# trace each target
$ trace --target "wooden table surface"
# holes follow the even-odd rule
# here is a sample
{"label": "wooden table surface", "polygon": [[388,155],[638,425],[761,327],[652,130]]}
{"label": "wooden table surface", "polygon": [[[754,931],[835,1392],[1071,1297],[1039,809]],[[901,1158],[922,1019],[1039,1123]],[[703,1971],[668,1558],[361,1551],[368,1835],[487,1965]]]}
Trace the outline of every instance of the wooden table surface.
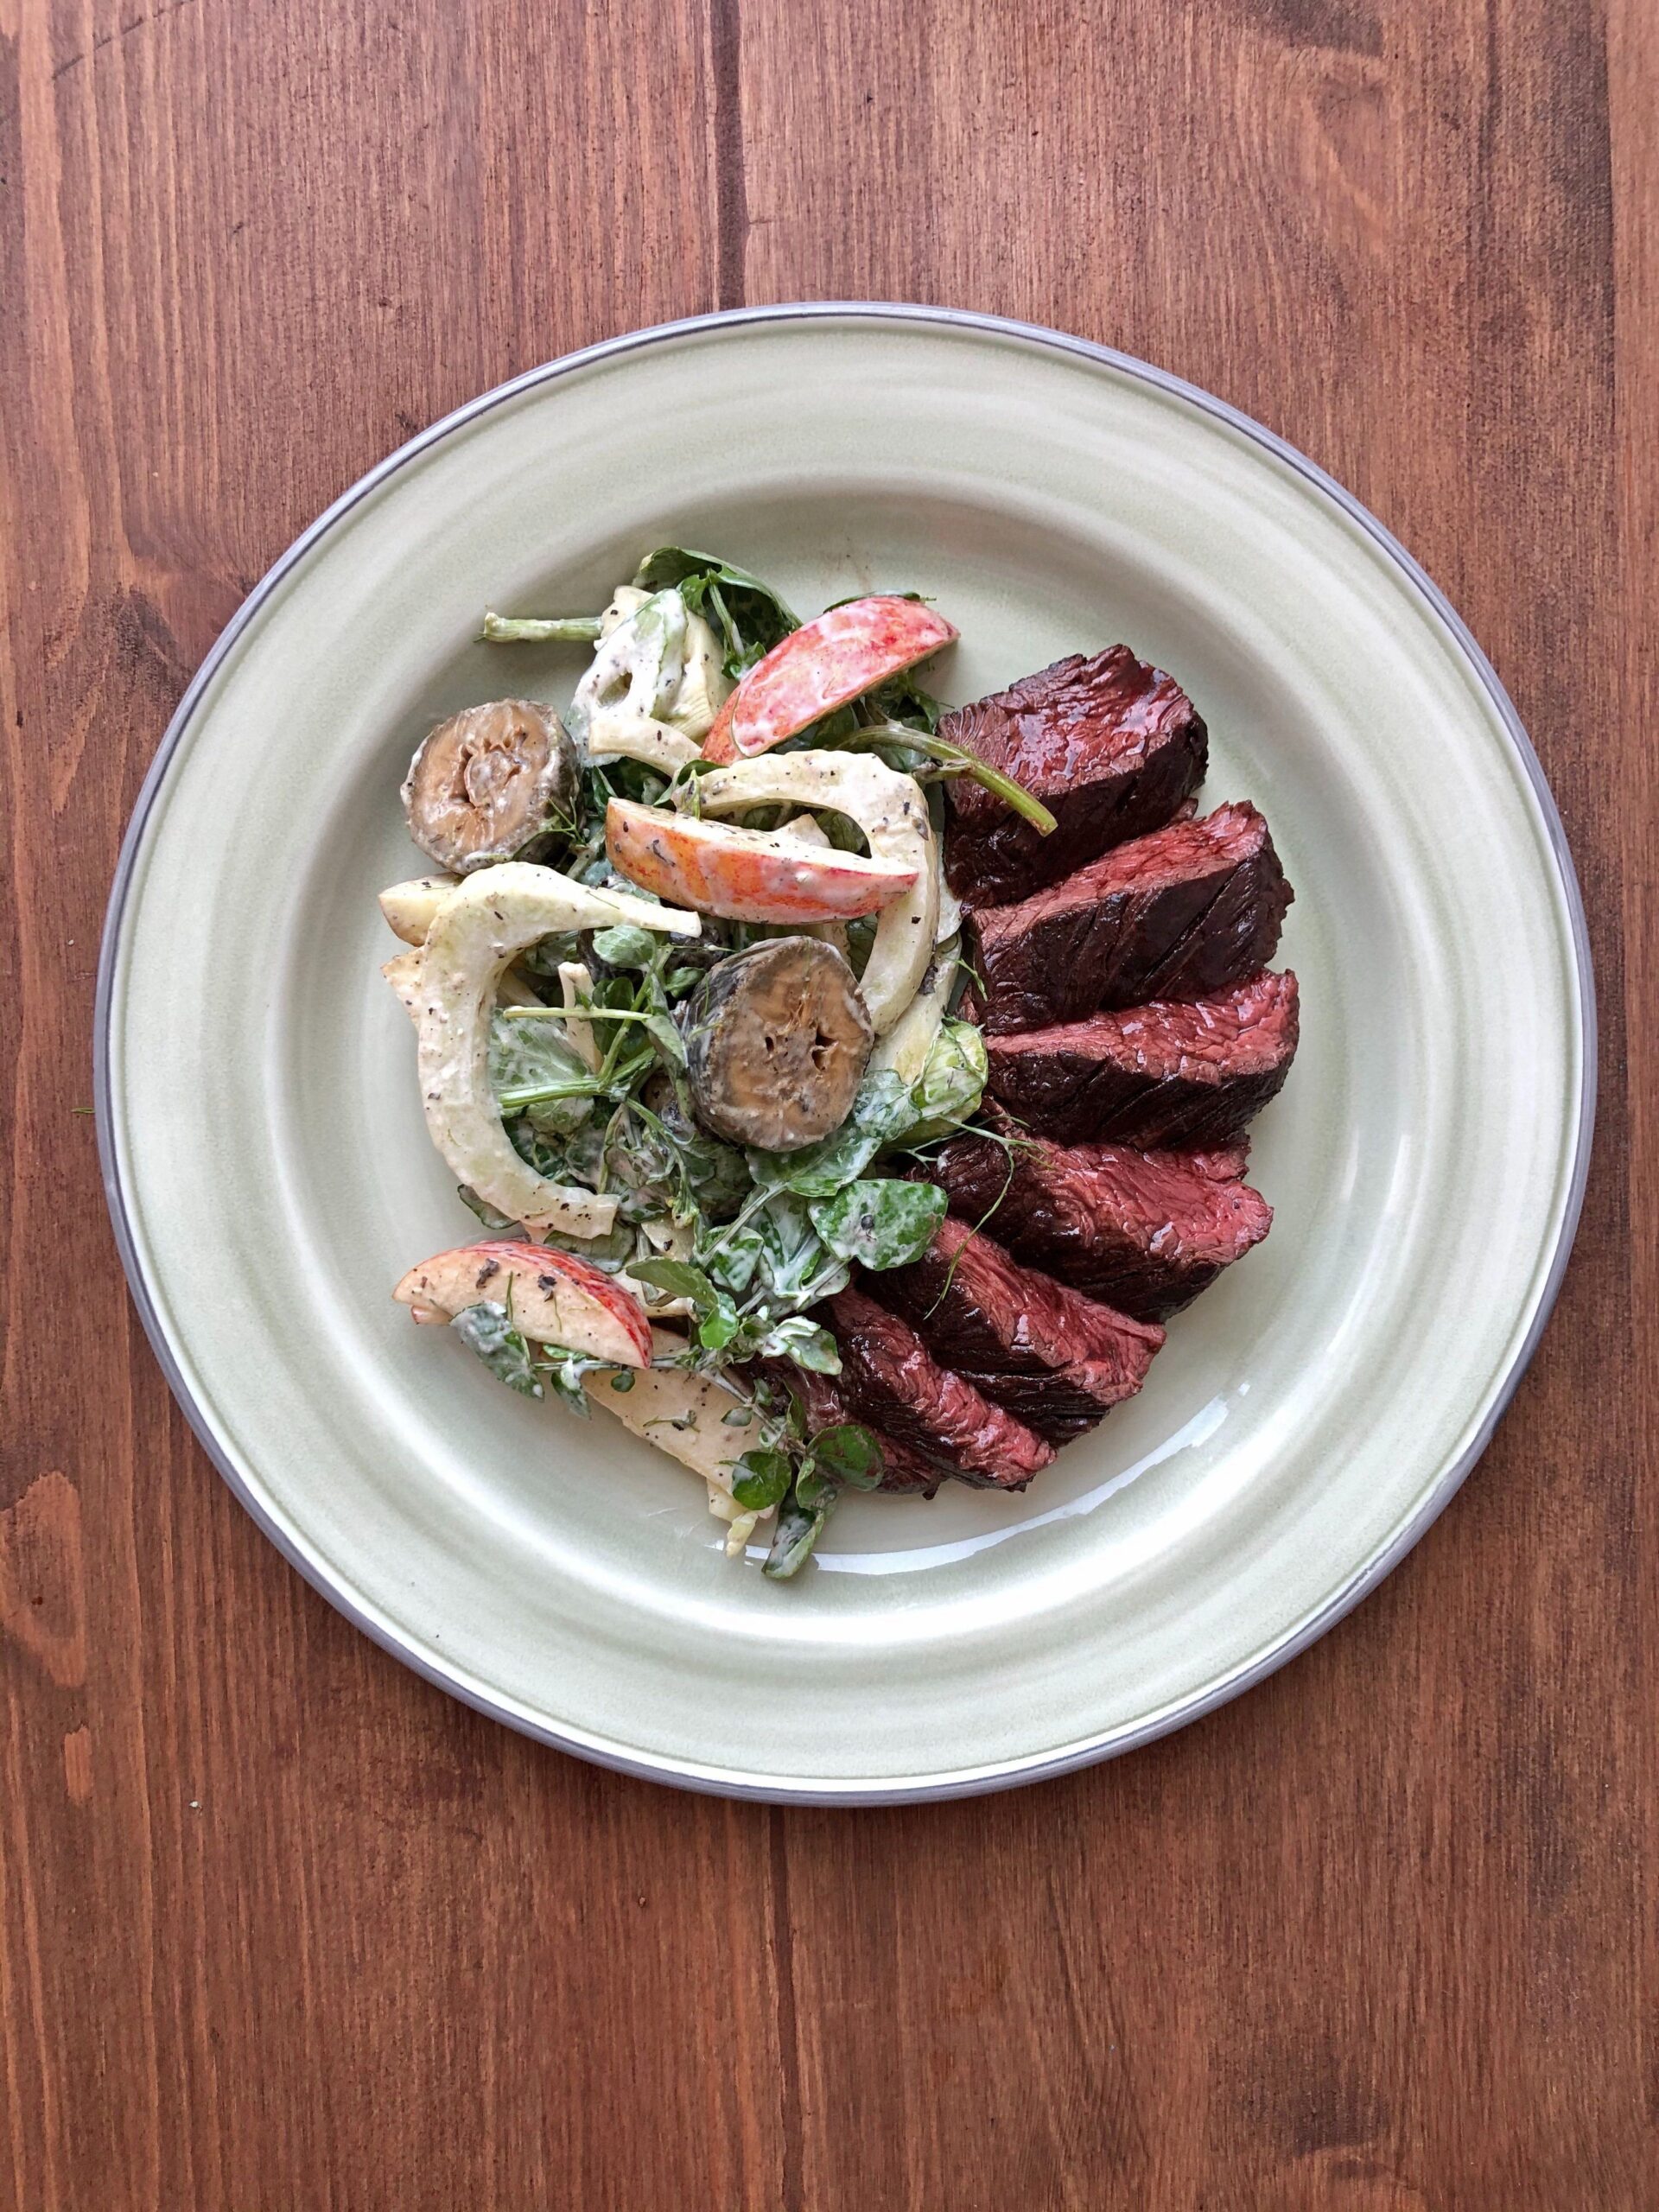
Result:
{"label": "wooden table surface", "polygon": [[[0,936],[0,1128],[10,1166],[0,1419],[0,2007],[4,2204],[23,2212],[362,2212],[362,2208],[1652,2208],[1655,1784],[1652,1399],[1656,1382],[1655,812],[1659,388],[1659,10],[1638,0],[0,0],[0,250],[4,931]],[[853,1814],[728,1805],[618,1778],[533,1745],[444,1699],[348,1628],[264,1542],[194,1444],[134,1321],[102,1209],[89,1109],[93,964],[119,832],[185,681],[261,571],[359,474],[440,413],[530,365],[623,329],[715,307],[816,296],[910,298],[1006,312],[1103,339],[1207,385],[1308,451],[1382,517],[1448,591],[1497,662],[1550,773],[1582,875],[1599,965],[1603,1106],[1585,1225],[1554,1323],[1487,1459],[1419,1549],[1352,1618],[1261,1689],[1156,1747],[1056,1783],[960,1805]]]}

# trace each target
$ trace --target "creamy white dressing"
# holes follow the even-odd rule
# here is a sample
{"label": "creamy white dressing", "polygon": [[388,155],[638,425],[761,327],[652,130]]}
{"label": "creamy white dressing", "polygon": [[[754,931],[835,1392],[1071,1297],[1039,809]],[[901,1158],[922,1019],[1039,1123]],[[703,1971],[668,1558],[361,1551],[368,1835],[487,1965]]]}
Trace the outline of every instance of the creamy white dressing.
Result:
{"label": "creamy white dressing", "polygon": [[724,672],[718,641],[707,621],[688,613],[682,596],[672,589],[652,594],[633,587],[621,587],[601,618],[601,639],[574,696],[569,721],[587,760],[594,764],[631,758],[670,774],[695,757],[731,686]]}
{"label": "creamy white dressing", "polygon": [[591,1005],[594,984],[591,971],[584,963],[563,962],[558,963],[557,975],[563,1004],[572,1016],[563,1024],[566,1040],[591,1073],[597,1073],[601,1065],[601,1056],[592,1023],[574,1013],[580,1001],[586,999]]}
{"label": "creamy white dressing", "polygon": [[[655,1367],[631,1371],[631,1386],[619,1392],[609,1386],[620,1370],[600,1370],[584,1378],[583,1388],[591,1402],[614,1414],[631,1431],[701,1476],[709,1487],[710,1510],[736,1530],[740,1521],[746,1524],[735,1540],[739,1550],[760,1520],[771,1517],[773,1509],[755,1514],[738,1505],[731,1493],[739,1460],[749,1447],[752,1428],[729,1425],[724,1416],[746,1406],[747,1400],[720,1378],[681,1369]],[[685,1339],[671,1332],[652,1328],[653,1354],[661,1358],[685,1350]]]}
{"label": "creamy white dressing", "polygon": [[694,738],[641,711],[635,712],[626,706],[596,710],[587,724],[583,742],[584,757],[594,766],[621,759],[632,759],[671,776],[698,755],[699,745]]}

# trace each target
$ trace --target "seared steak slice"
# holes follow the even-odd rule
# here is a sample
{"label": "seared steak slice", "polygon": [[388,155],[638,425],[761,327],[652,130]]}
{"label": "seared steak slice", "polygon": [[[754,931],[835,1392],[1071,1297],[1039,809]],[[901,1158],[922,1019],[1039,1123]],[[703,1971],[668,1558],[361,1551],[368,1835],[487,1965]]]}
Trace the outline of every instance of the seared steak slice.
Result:
{"label": "seared steak slice", "polygon": [[977,907],[969,920],[969,961],[980,979],[983,1025],[988,1033],[1004,1033],[1078,1020],[1100,1008],[1206,996],[1265,967],[1277,949],[1284,912],[1292,898],[1263,817],[1252,805],[1225,804],[1201,820],[1181,820],[1110,850],[1075,874],[1013,906]]}
{"label": "seared steak slice", "polygon": [[946,1219],[922,1260],[880,1276],[881,1294],[887,1305],[912,1325],[936,1358],[973,1382],[984,1395],[1011,1408],[1040,1434],[1058,1444],[1094,1427],[1112,1406],[1138,1391],[1166,1333],[1159,1325],[1135,1320],[1014,1261],[999,1244],[955,1219]]}
{"label": "seared steak slice", "polygon": [[990,1091],[1030,1128],[1063,1142],[1107,1141],[1145,1147],[1217,1145],[1234,1138],[1281,1088],[1299,1039],[1295,976],[1263,972],[1224,992],[1192,1001],[1166,1001],[1017,1035],[988,1038]]}
{"label": "seared steak slice", "polygon": [[1147,1319],[1164,1318],[1188,1304],[1227,1266],[1267,1236],[1273,1214],[1261,1195],[1243,1183],[1243,1147],[1217,1153],[1142,1152],[1109,1145],[1065,1147],[1035,1138],[1010,1152],[988,1138],[963,1135],[915,1172],[941,1184],[955,1214],[973,1224],[987,1219],[1000,1243],[1025,1262],[1045,1268],[1073,1287],[1128,1314]]}
{"label": "seared steak slice", "polygon": [[828,1302],[827,1317],[842,1351],[842,1389],[857,1420],[868,1422],[878,1433],[940,1463],[946,1471],[975,1486],[1019,1489],[1054,1458],[1053,1446],[967,1382],[937,1363],[910,1325],[857,1289],[848,1289]]}
{"label": "seared steak slice", "polygon": [[787,1362],[769,1360],[760,1364],[771,1381],[792,1393],[799,1400],[807,1421],[809,1436],[822,1429],[856,1421],[874,1434],[883,1453],[883,1476],[878,1488],[881,1494],[920,1494],[931,1498],[951,1470],[883,1433],[852,1410],[839,1378],[800,1369]]}
{"label": "seared steak slice", "polygon": [[952,817],[946,838],[946,875],[954,892],[973,905],[1016,900],[1091,861],[1109,846],[1164,825],[1203,779],[1207,760],[1206,726],[1179,685],[1121,645],[1093,656],[1073,655],[943,718],[938,734],[977,753],[1039,797],[1058,818],[1058,828],[1046,837],[977,784],[960,779],[949,786]]}
{"label": "seared steak slice", "polygon": [[1101,1393],[1111,1388],[1110,1376],[1093,1377],[1087,1372],[1092,1363],[1082,1363],[1039,1376],[955,1370],[962,1378],[1058,1447],[1092,1431],[1118,1399]]}

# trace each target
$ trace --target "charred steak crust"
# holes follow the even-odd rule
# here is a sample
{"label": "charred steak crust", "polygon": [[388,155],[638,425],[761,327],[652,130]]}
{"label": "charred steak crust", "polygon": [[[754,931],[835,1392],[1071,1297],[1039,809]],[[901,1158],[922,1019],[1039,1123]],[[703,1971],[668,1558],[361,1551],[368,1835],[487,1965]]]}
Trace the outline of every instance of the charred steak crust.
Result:
{"label": "charred steak crust", "polygon": [[1261,1195],[1243,1183],[1244,1149],[1217,1153],[1143,1152],[1110,1145],[1061,1146],[1041,1139],[1027,1139],[1012,1154],[989,1138],[963,1135],[912,1173],[943,1186],[954,1215],[971,1224],[988,1219],[1000,1244],[1028,1266],[1043,1268],[1079,1292],[1141,1320],[1162,1319],[1188,1305],[1220,1272],[1267,1236],[1273,1213]]}
{"label": "charred steak crust", "polygon": [[980,981],[979,1001],[987,1033],[1003,1034],[1078,1020],[1100,1008],[1121,1008],[1158,999],[1199,999],[1264,968],[1275,953],[1291,893],[1263,817],[1249,804],[1225,804],[1200,820],[1183,819],[1116,848],[1079,871],[1012,906],[978,907],[967,921],[970,962]]}
{"label": "charred steak crust", "polygon": [[1297,1046],[1298,1014],[1296,978],[1288,972],[1260,974],[1230,989],[1192,1002],[1164,1001],[1021,1034],[987,1038],[992,1094],[1028,1128],[1064,1143],[1111,1142],[1145,1147],[1223,1145],[1236,1137],[1283,1084]]}
{"label": "charred steak crust", "polygon": [[1112,1406],[1137,1393],[1164,1338],[1163,1329],[1122,1314],[1016,1261],[989,1237],[948,1217],[921,1261],[880,1275],[881,1300],[911,1325],[937,1360],[972,1382],[983,1395],[1014,1411],[1038,1433],[1058,1443],[1094,1426]]}
{"label": "charred steak crust", "polygon": [[1054,1459],[1052,1446],[960,1376],[938,1364],[909,1325],[857,1289],[848,1289],[830,1301],[825,1310],[842,1355],[842,1389],[857,1420],[868,1422],[879,1433],[940,1464],[957,1478],[976,1486],[1017,1490]]}
{"label": "charred steak crust", "polygon": [[1094,1430],[1116,1402],[1102,1395],[1103,1379],[1093,1374],[1095,1363],[1084,1362],[1036,1376],[962,1369],[953,1371],[1058,1448]]}
{"label": "charred steak crust", "polygon": [[950,785],[945,871],[952,890],[972,905],[1017,900],[1091,861],[1109,846],[1164,825],[1202,781],[1208,760],[1206,726],[1179,685],[1121,645],[1091,656],[1074,655],[943,718],[938,734],[975,752],[1039,797],[1057,817],[1058,829],[1046,837],[978,785],[963,780]]}

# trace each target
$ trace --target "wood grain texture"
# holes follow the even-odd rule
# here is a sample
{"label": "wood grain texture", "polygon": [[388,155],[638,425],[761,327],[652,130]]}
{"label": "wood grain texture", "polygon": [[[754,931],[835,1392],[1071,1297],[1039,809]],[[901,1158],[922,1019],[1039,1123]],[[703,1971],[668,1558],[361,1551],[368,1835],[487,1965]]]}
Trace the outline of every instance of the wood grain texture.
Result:
{"label": "wood grain texture", "polygon": [[[289,2212],[289,2208],[1070,2206],[1633,2212],[1655,2202],[1654,1395],[1659,1383],[1654,770],[1659,535],[1659,29],[1649,0],[1071,0],[994,10],[950,0],[660,0],[650,12],[540,0],[0,0],[0,1143],[9,1170],[0,1389],[0,2203],[23,2212]],[[1350,483],[1444,583],[1497,662],[1552,776],[1584,877],[1602,985],[1604,1106],[1585,1230],[1554,1323],[1481,1470],[1409,1561],[1339,1630],[1239,1704],[1124,1762],[1006,1798],[858,1815],[720,1805],[592,1772],[491,1726],[395,1667],[301,1585],[230,1499],[172,1407],[120,1287],[86,1116],[95,943],[121,826],[176,696],[248,586],[326,502],[416,427],[514,371],[613,331],[716,305],[810,296],[916,296],[1052,321],[1173,367],[1262,417]]]}

